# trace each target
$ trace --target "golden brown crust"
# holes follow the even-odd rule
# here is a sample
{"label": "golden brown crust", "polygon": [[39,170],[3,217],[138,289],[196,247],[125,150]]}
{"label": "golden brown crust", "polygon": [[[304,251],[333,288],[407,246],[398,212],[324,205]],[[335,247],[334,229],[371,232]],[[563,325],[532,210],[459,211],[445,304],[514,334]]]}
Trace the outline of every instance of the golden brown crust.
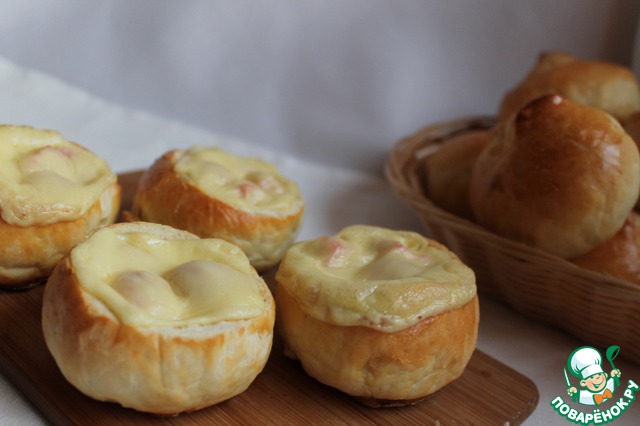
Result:
{"label": "golden brown crust", "polygon": [[0,287],[20,288],[30,286],[33,282],[48,276],[57,262],[74,246],[85,239],[91,232],[101,226],[113,223],[117,215],[120,205],[121,187],[115,182],[104,194],[107,199],[99,200],[81,217],[72,221],[63,221],[45,225],[24,227],[9,224],[0,218]]}
{"label": "golden brown crust", "polygon": [[427,180],[429,196],[435,204],[447,211],[463,218],[472,219],[473,215],[468,196],[468,187],[472,169],[476,159],[489,141],[490,130],[474,130],[459,135],[445,141],[438,150],[429,156],[427,168]]}
{"label": "golden brown crust", "polygon": [[632,211],[629,215],[624,225],[614,237],[600,245],[584,255],[571,260],[577,265],[584,268],[609,275],[636,284],[640,284],[640,215]]}
{"label": "golden brown crust", "polygon": [[305,371],[317,380],[358,398],[362,402],[371,406],[409,405],[435,392],[461,375],[475,349],[479,316],[479,309],[477,296],[463,306],[423,320],[412,327],[393,333],[387,333],[363,326],[352,326],[348,327],[331,324],[311,317],[302,310],[296,300],[279,286],[277,295],[278,317],[277,326],[285,343],[285,355],[300,360]]}
{"label": "golden brown crust", "polygon": [[271,347],[275,313],[275,304],[266,284],[260,289],[268,308],[263,315],[252,319],[209,325],[198,325],[174,329],[168,328],[156,328],[140,329],[121,323],[105,305],[83,290],[75,275],[71,260],[68,255],[58,264],[45,287],[42,323],[46,344],[67,380],[88,396],[103,401],[111,401],[141,411],[162,415],[170,415],[197,410],[230,398],[244,391],[261,371],[266,363]]}
{"label": "golden brown crust", "polygon": [[501,235],[539,248],[565,258],[581,256],[612,237],[621,227],[638,198],[640,187],[640,159],[636,145],[616,120],[600,109],[582,106],[556,95],[548,95],[530,102],[518,114],[499,124],[490,143],[475,162],[470,185],[470,201],[478,223]]}
{"label": "golden brown crust", "polygon": [[504,119],[516,112],[528,102],[543,95],[556,94],[580,104],[596,107],[606,111],[621,121],[630,114],[640,109],[640,89],[634,73],[626,67],[609,62],[601,61],[580,60],[565,52],[544,52],[539,57],[535,66],[523,80],[504,96],[500,107],[499,118]]}
{"label": "golden brown crust", "polygon": [[303,215],[303,208],[289,215],[275,216],[255,214],[237,209],[224,202],[210,196],[183,178],[175,171],[174,167],[177,149],[164,154],[142,175],[131,213],[137,219],[156,223],[160,223],[186,230],[204,238],[211,237],[220,238],[240,246],[248,255],[253,266],[260,270],[265,270],[275,265],[286,249],[294,240]]}

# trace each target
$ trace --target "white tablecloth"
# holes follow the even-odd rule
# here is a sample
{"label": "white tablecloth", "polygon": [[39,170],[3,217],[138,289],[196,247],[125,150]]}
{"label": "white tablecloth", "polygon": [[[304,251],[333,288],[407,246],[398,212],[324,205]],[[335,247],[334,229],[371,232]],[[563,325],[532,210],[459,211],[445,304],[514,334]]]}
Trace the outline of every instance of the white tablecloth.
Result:
{"label": "white tablecloth", "polygon": [[[7,61],[0,59],[0,115],[4,122],[57,129],[69,138],[88,147],[106,159],[116,172],[122,172],[145,167],[167,149],[195,144],[216,145],[242,155],[258,155],[277,164],[285,174],[299,182],[308,206],[300,238],[307,238],[334,233],[342,227],[355,223],[367,223],[399,229],[422,230],[414,215],[397,200],[390,187],[381,177],[362,172],[312,163],[243,141],[217,136],[199,129],[108,103],[36,71],[22,69]],[[478,348],[532,379],[541,393],[539,406],[527,423],[534,425],[549,425],[559,420],[548,403],[556,396],[564,393],[562,369],[571,350],[589,342],[580,342],[562,333],[538,324],[487,298],[482,298]],[[0,376],[0,424],[38,424],[43,421],[38,414],[4,378]],[[640,368],[622,361],[615,364],[624,371],[625,377],[640,379]],[[615,423],[620,424],[638,418],[640,403]]]}
{"label": "white tablecloth", "polygon": [[[582,55],[632,63],[635,20],[640,6],[634,1],[556,0],[512,2],[508,0],[466,1],[354,1],[338,2],[315,1],[231,2],[104,1],[99,3],[68,0],[47,3],[26,0],[15,3],[0,15],[0,57],[0,81],[0,122],[52,128],[97,152],[119,172],[145,167],[167,149],[194,144],[218,145],[237,153],[258,155],[273,162],[300,184],[308,205],[300,239],[331,233],[351,223],[365,223],[421,231],[421,226],[410,211],[398,201],[380,174],[381,165],[395,140],[425,124],[471,114],[493,114],[503,92],[531,66],[538,51],[557,47]],[[563,368],[571,351],[587,343],[528,319],[487,298],[482,298],[478,348],[532,379],[540,391],[540,404],[526,423],[530,425],[567,424],[550,408],[550,400],[565,393]],[[4,377],[0,376],[0,424],[42,424],[41,416]],[[621,360],[615,362],[625,377],[640,383],[640,366]],[[638,402],[613,424],[637,424],[640,419]]]}

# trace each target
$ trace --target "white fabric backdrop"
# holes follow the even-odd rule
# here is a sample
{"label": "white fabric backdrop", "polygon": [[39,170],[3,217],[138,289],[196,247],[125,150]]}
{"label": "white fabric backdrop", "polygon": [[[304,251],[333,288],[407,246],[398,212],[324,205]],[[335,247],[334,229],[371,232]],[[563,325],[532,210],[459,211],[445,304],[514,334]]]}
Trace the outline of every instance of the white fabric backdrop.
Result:
{"label": "white fabric backdrop", "polygon": [[[295,1],[147,0],[23,0],[16,2],[0,0],[0,56],[10,61],[0,60],[0,120],[53,128],[99,152],[119,171],[143,167],[168,147],[199,141],[219,140],[217,134],[259,145],[275,159],[280,152],[292,156],[282,164],[294,173],[308,170],[306,192],[315,194],[302,238],[360,220],[400,227],[419,227],[401,206],[385,203],[382,209],[350,209],[351,191],[358,188],[365,207],[390,195],[383,183],[360,172],[378,173],[394,141],[428,123],[474,114],[493,114],[504,91],[520,79],[543,49],[565,49],[579,56],[614,60],[640,69],[640,40],[634,50],[640,1],[634,0],[394,0]],[[558,419],[549,406],[549,399],[558,394],[559,372],[569,352],[581,344],[565,334],[535,323],[489,300],[483,300],[479,348],[533,379],[540,390],[540,404],[526,424],[547,425]],[[0,376],[0,424],[38,424],[42,419],[9,383]],[[347,181],[351,185],[326,204],[318,177],[329,173],[339,185]],[[632,413],[615,421],[617,425],[637,424],[639,404]],[[627,378],[640,379],[640,370],[634,365],[622,369]],[[48,79],[48,74],[72,85],[66,87]]]}
{"label": "white fabric backdrop", "polygon": [[109,100],[187,122],[220,133],[264,144],[319,162],[378,171],[390,146],[396,139],[428,123],[473,114],[493,114],[503,93],[524,75],[542,49],[565,49],[578,55],[630,63],[634,28],[640,5],[637,0],[390,0],[305,0],[252,1],[248,0],[107,0],[87,2],[82,0],[7,0],[0,3],[0,54],[22,65],[42,70]]}

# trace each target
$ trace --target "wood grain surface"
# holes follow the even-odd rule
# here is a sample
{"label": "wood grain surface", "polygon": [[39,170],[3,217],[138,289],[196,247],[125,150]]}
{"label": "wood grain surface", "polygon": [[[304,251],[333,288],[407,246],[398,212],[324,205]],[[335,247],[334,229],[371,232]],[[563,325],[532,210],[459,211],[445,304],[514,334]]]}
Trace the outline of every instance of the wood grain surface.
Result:
{"label": "wood grain surface", "polygon": [[[299,363],[284,357],[278,336],[275,337],[273,350],[264,370],[246,392],[220,404],[203,410],[173,417],[157,417],[123,408],[115,404],[96,401],[79,392],[64,379],[45,345],[41,327],[41,306],[43,285],[20,292],[0,291],[0,369],[42,414],[45,419],[56,425],[118,425],[125,424],[210,425],[315,425],[319,424],[342,425],[394,425],[465,424],[484,425],[519,424],[531,414],[538,402],[538,390],[531,380],[487,355],[476,350],[464,373],[460,378],[418,404],[409,407],[377,409],[369,408],[337,390],[323,385],[306,375]],[[120,175],[123,186],[123,207],[128,208],[140,173]]]}

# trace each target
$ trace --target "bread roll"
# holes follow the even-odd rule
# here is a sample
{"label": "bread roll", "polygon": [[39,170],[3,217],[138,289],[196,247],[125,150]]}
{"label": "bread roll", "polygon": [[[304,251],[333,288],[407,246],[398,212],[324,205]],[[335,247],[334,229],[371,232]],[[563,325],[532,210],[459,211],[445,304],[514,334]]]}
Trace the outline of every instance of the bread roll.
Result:
{"label": "bread roll", "polygon": [[489,130],[474,130],[457,135],[443,142],[437,151],[430,155],[427,160],[427,183],[429,198],[437,205],[447,211],[463,218],[472,219],[473,215],[469,202],[468,189],[471,172],[476,159],[489,140]]}
{"label": "bread roll", "polygon": [[587,269],[609,275],[616,278],[636,284],[640,284],[640,216],[635,212],[629,213],[629,215],[622,228],[610,239],[601,244],[586,254],[572,260],[572,262],[581,267]]}
{"label": "bread roll", "polygon": [[42,325],[46,344],[60,369],[69,382],[88,396],[101,401],[111,401],[136,410],[161,415],[171,415],[200,409],[233,397],[246,390],[266,364],[272,344],[275,304],[267,286],[238,247],[219,239],[201,239],[192,234],[163,225],[133,222],[117,224],[100,229],[84,242],[75,247],[56,267],[45,288],[42,315]]}
{"label": "bread roll", "polygon": [[186,150],[173,150],[160,157],[142,176],[131,213],[134,219],[164,224],[191,232],[201,237],[212,237],[224,239],[241,247],[257,270],[263,271],[275,265],[295,239],[300,225],[304,209],[304,202],[297,185],[279,173],[275,166],[259,159],[239,157],[217,149],[196,146]]}
{"label": "bread roll", "polygon": [[57,132],[24,126],[1,125],[0,130],[0,288],[25,288],[48,276],[55,265],[71,248],[98,227],[113,223],[119,210],[121,191],[116,176],[103,160],[83,147],[67,140]]}
{"label": "bread roll", "polygon": [[530,102],[518,114],[499,124],[490,143],[479,156],[473,169],[470,186],[470,201],[475,216],[479,224],[501,235],[539,248],[564,258],[574,258],[584,254],[611,238],[622,226],[638,197],[640,189],[640,159],[636,145],[615,119],[601,109],[579,105],[557,95],[547,95]]}
{"label": "bread roll", "polygon": [[579,59],[565,52],[545,52],[540,55],[536,64],[524,79],[505,95],[500,105],[499,118],[503,120],[515,113],[530,101],[543,95],[552,94],[557,94],[579,104],[600,108],[612,115],[619,120],[623,120],[632,113],[640,109],[640,89],[637,79],[634,74],[629,68],[609,62]]}
{"label": "bread roll", "polygon": [[287,251],[276,273],[278,317],[277,325],[285,344],[285,355],[300,361],[306,372],[319,381],[342,391],[371,406],[398,406],[414,403],[435,392],[461,375],[475,348],[479,315],[474,273],[445,247],[416,233],[396,231],[370,226],[354,225],[335,235],[297,243]]}

